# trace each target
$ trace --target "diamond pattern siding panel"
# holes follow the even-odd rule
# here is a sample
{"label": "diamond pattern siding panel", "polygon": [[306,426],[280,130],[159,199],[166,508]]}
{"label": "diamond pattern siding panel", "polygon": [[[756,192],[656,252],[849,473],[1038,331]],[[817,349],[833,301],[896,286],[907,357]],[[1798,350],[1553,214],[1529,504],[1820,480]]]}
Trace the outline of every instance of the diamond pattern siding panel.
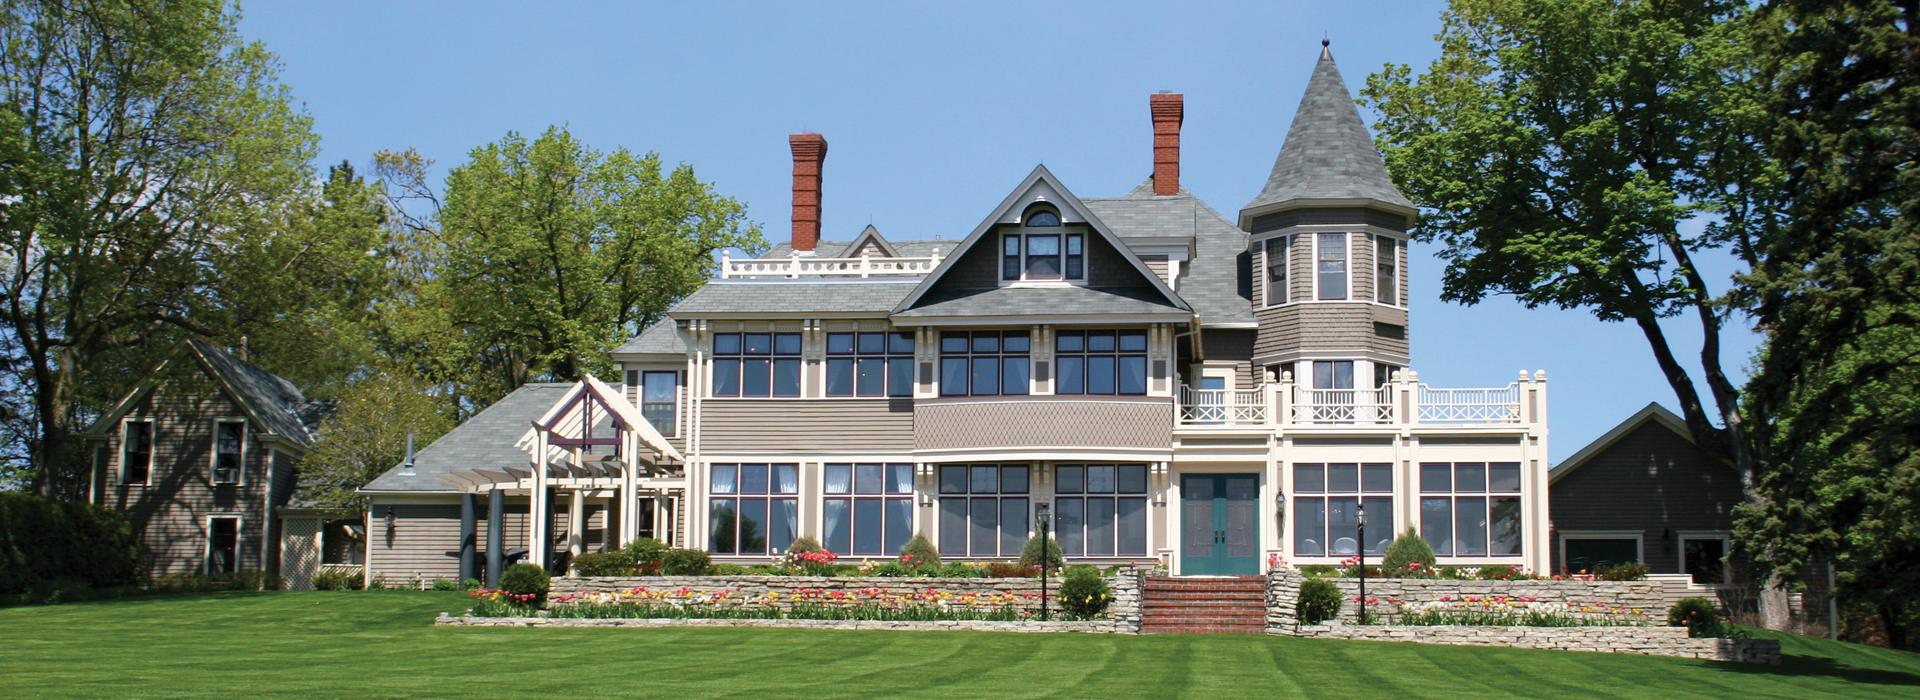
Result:
{"label": "diamond pattern siding panel", "polygon": [[1043,396],[961,400],[924,400],[915,402],[915,450],[992,449],[1044,450],[1050,448],[1099,449],[1167,449],[1171,442],[1172,400],[1168,398],[1076,398]]}

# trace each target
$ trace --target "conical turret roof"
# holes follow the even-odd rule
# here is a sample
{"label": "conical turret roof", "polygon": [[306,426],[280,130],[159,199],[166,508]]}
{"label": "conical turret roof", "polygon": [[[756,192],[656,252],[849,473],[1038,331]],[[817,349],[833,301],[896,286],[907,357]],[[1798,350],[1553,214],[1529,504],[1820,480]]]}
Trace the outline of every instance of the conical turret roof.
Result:
{"label": "conical turret roof", "polygon": [[1395,187],[1332,57],[1325,41],[1322,51],[1263,191],[1248,204],[1242,212],[1285,202],[1355,202],[1367,200],[1411,211],[1415,206]]}

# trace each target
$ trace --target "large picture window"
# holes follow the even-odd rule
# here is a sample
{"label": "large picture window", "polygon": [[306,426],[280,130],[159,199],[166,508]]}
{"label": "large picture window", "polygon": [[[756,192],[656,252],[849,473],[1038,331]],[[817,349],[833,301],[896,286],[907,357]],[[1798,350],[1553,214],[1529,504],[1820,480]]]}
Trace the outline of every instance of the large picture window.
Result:
{"label": "large picture window", "polygon": [[1359,553],[1358,513],[1363,507],[1370,527],[1364,552],[1370,555],[1382,555],[1396,532],[1393,505],[1393,477],[1391,464],[1321,463],[1293,464],[1293,512],[1294,554],[1301,557],[1335,556],[1346,557]]}
{"label": "large picture window", "polygon": [[1422,536],[1439,556],[1520,556],[1522,547],[1521,472],[1519,463],[1462,463],[1421,463],[1420,468],[1420,527]]}
{"label": "large picture window", "polygon": [[212,469],[212,482],[216,484],[238,484],[242,479],[246,422],[236,420],[222,420],[216,422],[214,431]]}
{"label": "large picture window", "polygon": [[1288,287],[1288,268],[1290,261],[1290,235],[1267,239],[1264,244],[1266,276],[1264,296],[1266,305],[1270,306],[1283,304],[1290,301],[1290,291]]}
{"label": "large picture window", "polygon": [[1381,235],[1375,235],[1375,302],[1397,306],[1399,302],[1398,255],[1398,242],[1392,237]]}
{"label": "large picture window", "polygon": [[911,397],[913,392],[913,375],[914,339],[911,333],[847,332],[827,334],[826,395],[833,397],[859,396],[864,397]]}
{"label": "large picture window", "polygon": [[825,464],[824,469],[823,546],[836,553],[869,556],[897,555],[912,534],[913,496],[913,464]]}
{"label": "large picture window", "polygon": [[1348,298],[1348,242],[1346,233],[1319,233],[1317,237],[1316,269],[1318,293],[1317,300],[1344,300]]}
{"label": "large picture window", "polygon": [[802,337],[800,333],[720,333],[713,336],[713,369],[712,394],[717,397],[799,397],[800,391]]}
{"label": "large picture window", "polygon": [[1145,330],[1061,331],[1055,335],[1057,378],[1054,393],[1064,395],[1145,395],[1147,386],[1147,335]]}
{"label": "large picture window", "polygon": [[1024,465],[944,465],[939,468],[940,522],[939,550],[944,554],[974,557],[1018,557],[1029,533],[1028,513],[1030,469]]}
{"label": "large picture window", "polygon": [[122,484],[145,485],[150,483],[153,454],[152,448],[154,423],[150,420],[129,420],[124,423],[122,463],[123,467]]}
{"label": "large picture window", "polygon": [[1063,465],[1056,467],[1055,499],[1053,507],[1055,526],[1063,555],[1096,557],[1113,556],[1147,556],[1147,467],[1140,464],[1115,465]]}
{"label": "large picture window", "polygon": [[709,549],[712,553],[722,555],[768,555],[783,552],[792,542],[798,527],[798,467],[794,464],[715,464],[710,467]]}
{"label": "large picture window", "polygon": [[1030,339],[1027,331],[979,331],[975,332],[943,332],[941,338],[941,395],[946,396],[972,396],[1027,395],[1030,390]]}

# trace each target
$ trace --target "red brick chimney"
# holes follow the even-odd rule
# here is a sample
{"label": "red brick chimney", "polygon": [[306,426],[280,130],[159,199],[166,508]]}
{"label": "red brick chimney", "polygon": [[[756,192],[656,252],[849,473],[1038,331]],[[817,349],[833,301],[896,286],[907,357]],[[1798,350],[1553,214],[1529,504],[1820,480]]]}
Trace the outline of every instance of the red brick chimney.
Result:
{"label": "red brick chimney", "polygon": [[791,248],[802,255],[813,254],[818,243],[821,221],[821,181],[824,160],[829,146],[822,135],[817,133],[799,133],[790,135],[789,139],[793,163]]}
{"label": "red brick chimney", "polygon": [[1180,153],[1180,130],[1183,120],[1183,95],[1179,93],[1163,92],[1150,95],[1150,109],[1154,135],[1154,169],[1153,173],[1154,193],[1160,196],[1171,196],[1179,193]]}

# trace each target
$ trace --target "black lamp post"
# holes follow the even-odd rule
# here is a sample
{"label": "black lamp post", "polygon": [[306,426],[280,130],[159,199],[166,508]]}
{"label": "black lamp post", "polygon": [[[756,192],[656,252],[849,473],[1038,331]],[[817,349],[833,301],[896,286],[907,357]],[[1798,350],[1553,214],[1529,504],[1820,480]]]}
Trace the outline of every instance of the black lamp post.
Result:
{"label": "black lamp post", "polygon": [[1366,589],[1365,544],[1366,540],[1365,529],[1365,516],[1363,504],[1356,503],[1357,511],[1358,542],[1357,553],[1359,576],[1359,613],[1358,620],[1361,625],[1367,624]]}
{"label": "black lamp post", "polygon": [[1049,620],[1048,595],[1048,570],[1050,562],[1050,555],[1048,541],[1050,525],[1050,503],[1036,503],[1035,510],[1036,529],[1040,532],[1040,562],[1042,587],[1041,598],[1041,621]]}

